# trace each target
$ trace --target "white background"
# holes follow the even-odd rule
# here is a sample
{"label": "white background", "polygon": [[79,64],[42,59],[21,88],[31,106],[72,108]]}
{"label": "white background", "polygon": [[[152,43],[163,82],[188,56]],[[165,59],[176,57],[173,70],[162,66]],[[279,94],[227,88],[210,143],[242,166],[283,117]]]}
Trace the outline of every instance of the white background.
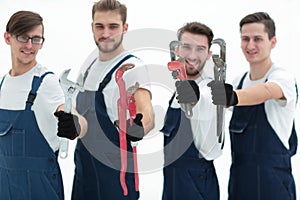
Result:
{"label": "white background", "polygon": [[[293,72],[300,84],[299,65],[299,39],[300,31],[298,17],[299,19],[300,2],[296,0],[245,0],[241,1],[229,0],[225,1],[219,0],[204,1],[198,0],[187,0],[183,1],[175,0],[120,0],[128,6],[128,15],[129,31],[146,28],[154,28],[175,31],[186,22],[195,21],[201,21],[212,28],[216,38],[220,37],[225,39],[227,47],[227,82],[231,82],[236,75],[246,70],[248,66],[240,49],[239,28],[239,22],[241,18],[250,13],[258,11],[267,11],[276,22],[278,44],[272,52],[273,61]],[[12,14],[19,10],[29,10],[37,12],[44,18],[45,32],[45,44],[38,56],[38,61],[58,74],[64,69],[72,68],[75,73],[85,59],[95,47],[90,24],[92,19],[91,10],[94,0],[0,0],[0,31],[2,35],[0,41],[0,77],[10,69],[10,48],[4,42],[3,35],[7,21]],[[141,200],[151,200],[160,199],[162,187],[162,171],[157,169],[150,172],[145,172],[140,175],[140,182]],[[225,200],[227,196],[227,186],[229,171],[230,155],[228,131],[226,128],[226,141],[223,155],[215,161],[221,190],[221,200]],[[74,148],[75,142],[70,142],[70,156],[65,160],[60,160],[65,187],[66,200],[70,200],[73,174],[73,161],[72,152]],[[300,200],[300,152],[293,157],[293,170],[298,197]],[[154,143],[147,140],[139,145],[141,152],[147,152],[147,150],[161,145],[161,138],[158,133]],[[299,134],[300,126],[299,121],[300,117],[298,105],[296,117],[296,127]],[[161,96],[153,99],[154,106],[160,100]],[[161,121],[156,121],[159,126]],[[161,88],[156,88],[158,92]],[[226,127],[229,125],[227,120]]]}

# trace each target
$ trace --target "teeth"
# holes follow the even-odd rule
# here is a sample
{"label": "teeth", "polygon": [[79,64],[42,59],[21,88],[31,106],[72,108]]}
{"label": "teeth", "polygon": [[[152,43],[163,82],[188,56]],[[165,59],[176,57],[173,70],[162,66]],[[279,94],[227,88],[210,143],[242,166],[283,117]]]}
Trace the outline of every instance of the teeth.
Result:
{"label": "teeth", "polygon": [[31,52],[29,52],[23,51],[24,54],[31,54]]}

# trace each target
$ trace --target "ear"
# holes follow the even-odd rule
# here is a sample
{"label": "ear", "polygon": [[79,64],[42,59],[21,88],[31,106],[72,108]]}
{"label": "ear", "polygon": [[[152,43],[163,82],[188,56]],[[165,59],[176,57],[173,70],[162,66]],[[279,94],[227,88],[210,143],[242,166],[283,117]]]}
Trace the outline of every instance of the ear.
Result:
{"label": "ear", "polygon": [[124,34],[127,33],[128,29],[128,23],[125,23],[124,25],[123,32]]}
{"label": "ear", "polygon": [[10,45],[11,44],[10,39],[11,39],[11,35],[9,33],[5,32],[4,35],[4,39],[6,43],[6,44]]}
{"label": "ear", "polygon": [[211,58],[212,52],[213,51],[209,50],[208,53],[206,60],[209,60]]}
{"label": "ear", "polygon": [[271,40],[271,49],[272,49],[276,46],[277,40],[276,36],[274,36]]}

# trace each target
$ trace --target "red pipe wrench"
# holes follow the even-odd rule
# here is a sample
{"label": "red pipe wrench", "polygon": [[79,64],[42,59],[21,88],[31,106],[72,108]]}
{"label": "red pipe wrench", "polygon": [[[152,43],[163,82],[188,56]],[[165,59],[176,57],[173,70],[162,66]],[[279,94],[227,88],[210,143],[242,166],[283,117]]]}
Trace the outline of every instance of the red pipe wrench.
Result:
{"label": "red pipe wrench", "polygon": [[[184,58],[180,58],[176,60],[175,48],[179,48],[180,45],[182,45],[180,41],[172,41],[169,46],[170,48],[170,50],[171,62],[168,62],[168,68],[171,72],[172,70],[172,75],[174,79],[185,80],[187,80],[186,68],[185,65],[185,60]],[[180,103],[181,106],[186,115],[186,117],[191,118],[193,115],[192,109],[192,105],[187,103]]]}
{"label": "red pipe wrench", "polygon": [[[134,93],[139,86],[138,83],[128,89],[128,92],[126,89],[125,83],[122,77],[123,77],[124,72],[134,67],[134,64],[129,63],[121,65],[117,70],[115,78],[119,88],[120,97],[117,102],[118,108],[118,119],[119,117],[118,124],[119,132],[120,148],[121,162],[120,181],[123,192],[125,197],[129,193],[126,185],[125,178],[127,167],[127,142],[126,138],[127,122],[126,110],[128,110],[130,115],[130,124],[131,126],[136,115],[136,108],[134,96]],[[136,148],[137,142],[131,142],[133,150],[134,164],[135,186],[136,191],[140,190],[139,189],[138,175],[137,160],[137,153]]]}

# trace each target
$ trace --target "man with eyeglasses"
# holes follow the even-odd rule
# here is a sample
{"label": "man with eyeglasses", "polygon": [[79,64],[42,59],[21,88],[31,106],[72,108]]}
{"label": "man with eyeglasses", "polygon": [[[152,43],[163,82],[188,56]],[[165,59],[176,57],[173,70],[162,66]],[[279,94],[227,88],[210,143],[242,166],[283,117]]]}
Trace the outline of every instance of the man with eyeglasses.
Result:
{"label": "man with eyeglasses", "polygon": [[11,47],[11,56],[12,66],[8,73],[0,79],[0,186],[0,199],[45,200],[64,200],[64,194],[62,178],[60,168],[57,159],[60,137],[65,137],[71,139],[75,139],[78,135],[82,136],[86,132],[87,126],[85,119],[81,116],[73,108],[74,115],[63,111],[65,98],[57,77],[45,67],[38,63],[36,59],[36,55],[43,46],[44,40],[44,32],[43,19],[39,14],[29,11],[18,11],[12,15],[7,24],[4,35],[5,43]]}

